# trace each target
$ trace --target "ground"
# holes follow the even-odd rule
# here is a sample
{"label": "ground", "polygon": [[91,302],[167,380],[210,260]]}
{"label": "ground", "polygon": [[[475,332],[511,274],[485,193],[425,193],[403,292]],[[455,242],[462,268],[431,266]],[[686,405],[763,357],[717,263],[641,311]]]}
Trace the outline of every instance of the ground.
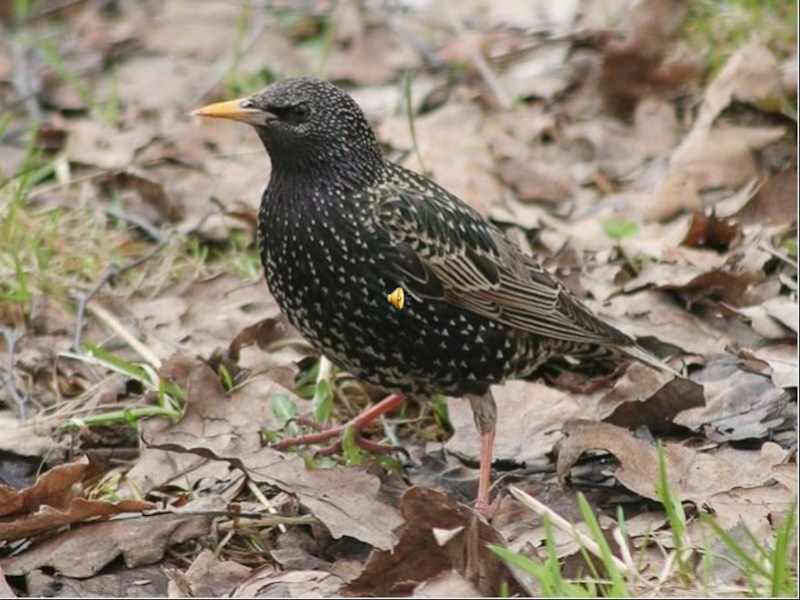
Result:
{"label": "ground", "polygon": [[[797,5],[787,1],[630,0],[469,2],[261,2],[196,0],[19,0],[0,4],[0,564],[0,596],[401,595],[453,596],[502,595],[794,596],[797,592]],[[499,417],[490,515],[482,520],[473,512],[479,442],[466,401],[441,397],[407,405],[367,432],[371,439],[404,448],[388,457],[367,455],[349,439],[329,456],[305,448],[279,453],[269,443],[311,429],[314,420],[342,423],[379,398],[377,393],[329,366],[282,318],[265,285],[255,243],[257,206],[271,169],[256,136],[244,125],[191,118],[193,108],[255,92],[273,80],[312,74],[340,83],[360,102],[389,158],[427,174],[490,219],[560,278],[594,310],[685,374],[680,378],[637,364],[554,363],[530,379],[494,387]]]}

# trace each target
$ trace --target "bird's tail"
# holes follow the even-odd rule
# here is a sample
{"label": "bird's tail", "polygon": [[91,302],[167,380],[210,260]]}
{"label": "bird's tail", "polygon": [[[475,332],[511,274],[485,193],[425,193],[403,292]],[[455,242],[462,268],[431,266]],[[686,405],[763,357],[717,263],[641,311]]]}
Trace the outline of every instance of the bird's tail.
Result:
{"label": "bird's tail", "polygon": [[673,369],[657,357],[637,345],[631,345],[629,346],[620,346],[619,350],[624,353],[633,358],[660,370],[671,374],[677,377],[683,377],[680,373]]}

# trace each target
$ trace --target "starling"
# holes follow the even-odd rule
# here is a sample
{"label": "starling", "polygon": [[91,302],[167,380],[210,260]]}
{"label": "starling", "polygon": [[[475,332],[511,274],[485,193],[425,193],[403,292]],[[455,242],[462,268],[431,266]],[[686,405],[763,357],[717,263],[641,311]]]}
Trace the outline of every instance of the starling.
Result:
{"label": "starling", "polygon": [[[341,369],[392,394],[348,424],[357,430],[409,397],[424,399],[438,393],[469,398],[482,439],[477,509],[486,512],[496,411],[489,387],[506,379],[526,377],[550,358],[618,351],[662,369],[670,370],[625,334],[599,319],[557,280],[469,206],[427,178],[385,159],[363,111],[347,93],[325,80],[298,78],[275,83],[249,97],[203,107],[192,114],[246,122],[254,128],[271,158],[271,177],[259,209],[258,240],[268,286],[289,321],[322,353]],[[342,434],[343,426],[290,441],[310,443]],[[405,291],[405,306],[398,311],[386,299],[398,286]]]}

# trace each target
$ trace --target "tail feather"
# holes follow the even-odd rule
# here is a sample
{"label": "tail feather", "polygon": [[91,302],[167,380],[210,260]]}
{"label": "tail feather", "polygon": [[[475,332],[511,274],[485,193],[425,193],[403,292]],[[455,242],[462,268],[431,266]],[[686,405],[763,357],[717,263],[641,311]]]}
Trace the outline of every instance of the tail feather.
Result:
{"label": "tail feather", "polygon": [[677,377],[683,377],[681,374],[666,364],[660,359],[636,344],[629,346],[618,346],[619,350],[624,353],[633,358],[660,370],[671,374]]}

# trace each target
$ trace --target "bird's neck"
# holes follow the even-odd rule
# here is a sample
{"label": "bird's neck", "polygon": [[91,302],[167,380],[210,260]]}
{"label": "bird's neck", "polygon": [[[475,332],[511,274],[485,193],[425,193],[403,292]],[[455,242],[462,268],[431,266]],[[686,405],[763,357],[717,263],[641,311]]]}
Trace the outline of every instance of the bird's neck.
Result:
{"label": "bird's neck", "polygon": [[301,188],[305,189],[322,187],[339,189],[344,191],[364,189],[377,181],[384,166],[384,160],[377,144],[371,145],[354,145],[346,139],[339,140],[333,144],[327,139],[325,143],[315,144],[309,143],[302,149],[282,147],[281,141],[262,137],[262,141],[268,152],[272,163],[271,187],[296,189]]}

